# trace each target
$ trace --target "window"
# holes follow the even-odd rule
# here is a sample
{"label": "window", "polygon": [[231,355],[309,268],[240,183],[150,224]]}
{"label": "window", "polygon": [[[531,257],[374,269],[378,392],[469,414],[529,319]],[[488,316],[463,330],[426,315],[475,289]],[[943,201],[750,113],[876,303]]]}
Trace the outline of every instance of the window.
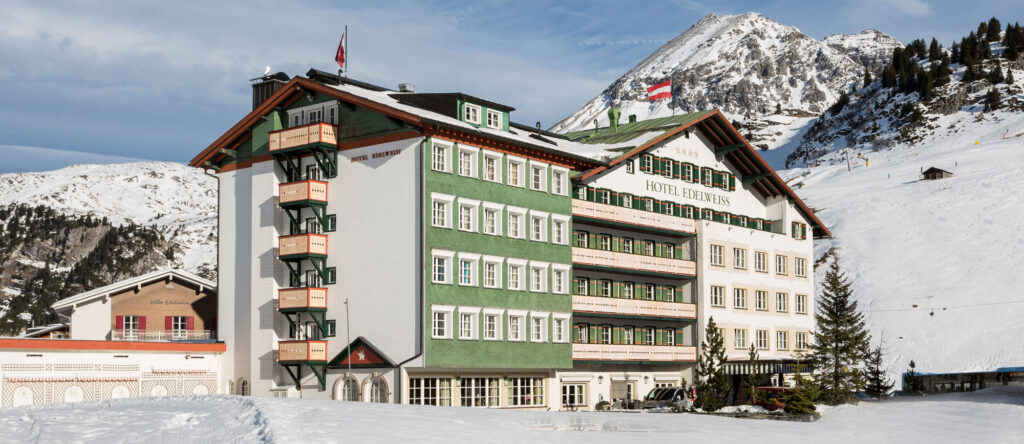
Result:
{"label": "window", "polygon": [[589,295],[589,279],[585,278],[578,278],[574,281],[576,281],[576,290],[575,294],[582,295]]}
{"label": "window", "polygon": [[433,144],[432,168],[434,171],[445,172],[450,172],[449,165],[449,156],[452,148],[449,144],[436,141]]}
{"label": "window", "polygon": [[507,228],[508,232],[508,237],[521,239],[525,237],[524,223],[526,210],[524,209],[512,207],[508,207],[508,224]]}
{"label": "window", "polygon": [[459,198],[459,230],[466,231],[477,232],[477,218],[479,202],[478,201]]}
{"label": "window", "polygon": [[663,251],[665,252],[665,257],[667,258],[674,259],[675,257],[675,244],[670,243],[666,243],[663,247]]}
{"label": "window", "polygon": [[625,238],[627,239],[622,239],[622,249],[624,253],[628,253],[632,254],[633,252],[633,240],[631,239]]}
{"label": "window", "polygon": [[502,207],[500,204],[484,203],[484,210],[483,233],[490,235],[502,235],[501,222]]}
{"label": "window", "polygon": [[769,347],[769,330],[756,330],[756,348],[763,350],[767,350]]}
{"label": "window", "polygon": [[503,259],[499,257],[485,256],[484,259],[484,270],[483,286],[487,288],[502,288],[501,271]]}
{"label": "window", "polygon": [[170,316],[171,320],[171,335],[172,339],[187,339],[188,335],[188,316]]}
{"label": "window", "polygon": [[644,254],[648,256],[654,256],[655,249],[654,246],[654,242],[650,240],[644,240],[643,243],[644,250]]}
{"label": "window", "polygon": [[380,376],[375,376],[370,379],[370,384],[368,396],[368,401],[374,403],[388,403],[388,392],[386,380]]}
{"label": "window", "polygon": [[451,284],[450,271],[451,263],[455,253],[439,250],[433,251],[432,272],[432,282],[443,284]]}
{"label": "window", "polygon": [[805,350],[807,347],[807,332],[795,332],[795,350]]}
{"label": "window", "polygon": [[632,327],[623,328],[623,344],[634,344],[634,331]]}
{"label": "window", "polygon": [[546,179],[547,165],[543,164],[537,164],[531,161],[530,173],[531,171],[530,180],[530,186],[531,190],[540,191],[546,191],[545,186]]}
{"label": "window", "polygon": [[508,158],[508,185],[519,187],[523,187],[523,173],[525,161],[524,159],[510,156]]}
{"label": "window", "polygon": [[754,265],[756,273],[757,272],[767,273],[767,252],[755,251],[755,260]]}
{"label": "window", "polygon": [[734,329],[734,347],[737,349],[746,349],[746,329]]}
{"label": "window", "polygon": [[545,378],[529,378],[521,377],[519,378],[512,378],[508,385],[508,407],[545,406],[544,386]]}
{"label": "window", "polygon": [[630,282],[622,282],[622,294],[623,298],[630,299],[634,299],[634,283]]}
{"label": "window", "polygon": [[322,287],[322,279],[320,273],[316,270],[307,270],[305,274],[305,286],[308,287],[317,288]]}
{"label": "window", "polygon": [[665,286],[664,291],[664,295],[663,300],[669,302],[674,302],[675,300],[676,286]]}
{"label": "window", "polygon": [[125,340],[136,340],[140,339],[140,330],[142,330],[142,326],[140,320],[141,317],[136,315],[127,315],[123,316],[118,316],[119,320],[117,327],[121,328],[121,331],[115,333],[120,333],[122,338]]}
{"label": "window", "polygon": [[547,274],[548,264],[541,264],[531,263],[531,268],[530,290],[533,292],[545,292],[547,289]]}
{"label": "window", "polygon": [[656,332],[655,328],[651,327],[645,327],[645,334],[646,340],[645,344],[650,345],[656,345]]}
{"label": "window", "polygon": [[586,396],[586,384],[578,383],[568,384],[563,382],[562,387],[562,407],[581,407],[587,405]]}
{"label": "window", "polygon": [[360,400],[359,391],[359,384],[355,377],[350,376],[340,379],[341,385],[341,391],[340,396],[336,396],[336,399],[345,401],[356,402]]}
{"label": "window", "polygon": [[475,308],[459,307],[459,339],[478,339],[478,320],[479,308]]}
{"label": "window", "polygon": [[432,226],[442,228],[451,228],[451,223],[450,225],[452,203],[455,198],[454,196],[437,193],[431,193],[432,205],[432,212],[431,214]]}
{"label": "window", "polygon": [[623,202],[623,206],[627,208],[633,208],[633,197],[627,194],[622,196]]}
{"label": "window", "polygon": [[787,256],[783,255],[776,255],[776,274],[781,275],[787,275],[787,264],[788,260]]}
{"label": "window", "polygon": [[433,306],[432,309],[432,337],[436,339],[451,339],[451,318],[454,311],[454,307],[448,306]]}
{"label": "window", "polygon": [[676,330],[673,328],[666,328],[664,335],[664,345],[669,346],[675,346],[675,336]]}
{"label": "window", "polygon": [[776,295],[776,312],[788,312],[788,293],[778,292]]}
{"label": "window", "polygon": [[484,180],[501,183],[502,159],[502,154],[490,153],[485,151],[483,154],[484,164]]}
{"label": "window", "polygon": [[644,200],[645,210],[648,211],[653,211],[653,199],[647,198],[645,199]]}
{"label": "window", "polygon": [[568,287],[569,267],[562,265],[552,265],[552,293],[559,294],[566,294],[568,291]]}
{"label": "window", "polygon": [[452,380],[448,378],[409,378],[409,403],[415,405],[452,406]]}
{"label": "window", "polygon": [[656,300],[656,286],[653,284],[644,284],[645,294],[645,299],[651,301]]}
{"label": "window", "polygon": [[806,259],[804,258],[794,257],[794,272],[795,276],[800,277],[806,277]]}
{"label": "window", "polygon": [[734,288],[734,308],[739,309],[747,309],[747,293],[746,289],[738,288]]}
{"label": "window", "polygon": [[768,311],[767,291],[757,290],[755,293],[755,309],[759,311]]}
{"label": "window", "polygon": [[547,228],[548,214],[546,213],[531,211],[531,227],[530,236],[531,240],[541,242],[547,242]]}
{"label": "window", "polygon": [[481,121],[481,106],[475,105],[469,103],[465,103],[463,107],[464,120],[469,123],[480,125]]}
{"label": "window", "polygon": [[582,248],[588,248],[588,232],[576,231],[574,232],[575,240],[575,246]]}
{"label": "window", "polygon": [[551,243],[562,245],[566,245],[568,241],[568,230],[569,222],[568,218],[563,216],[552,215]]}
{"label": "window", "polygon": [[746,260],[746,249],[740,248],[734,248],[734,268],[741,269],[747,269]]}
{"label": "window", "polygon": [[476,148],[462,147],[460,145],[459,154],[459,175],[476,178],[477,176],[477,154],[478,150]]}
{"label": "window", "polygon": [[724,301],[725,287],[721,286],[711,286],[711,295],[710,302],[711,306],[716,307],[725,307]]}
{"label": "window", "polygon": [[796,305],[795,309],[796,313],[801,314],[807,314],[807,296],[798,294],[795,297],[795,305]]}
{"label": "window", "polygon": [[460,405],[464,407],[500,407],[500,378],[461,378],[460,391]]}
{"label": "window", "polygon": [[601,326],[597,328],[599,328],[600,338],[600,344],[612,344],[612,326]]}
{"label": "window", "polygon": [[603,204],[610,204],[611,193],[607,190],[599,190],[597,191],[599,198],[599,202]]}
{"label": "window", "polygon": [[508,318],[508,341],[524,341],[525,312],[514,312],[510,310]]}
{"label": "window", "polygon": [[714,245],[713,243],[710,247],[711,254],[710,255],[710,262],[712,266],[724,266],[724,248],[720,245]]}
{"label": "window", "polygon": [[552,335],[552,342],[559,343],[565,343],[569,342],[569,335],[567,331],[569,327],[569,315],[564,314],[562,315],[553,315],[552,328],[553,326]]}
{"label": "window", "polygon": [[608,280],[602,280],[598,282],[598,295],[604,297],[611,297],[611,292],[612,282]]}
{"label": "window", "polygon": [[568,195],[568,170],[556,167],[553,166],[551,174],[551,193],[566,196]]}
{"label": "window", "polygon": [[483,338],[486,340],[502,340],[502,314],[500,310],[495,311],[492,309],[484,309],[484,334]]}
{"label": "window", "polygon": [[784,331],[777,331],[777,350],[788,350],[788,332]]}
{"label": "window", "polygon": [[541,313],[535,312],[530,314],[531,320],[531,342],[547,342],[547,325],[548,313]]}
{"label": "window", "polygon": [[508,290],[514,290],[521,291],[525,289],[524,281],[525,277],[525,261],[517,260],[514,262],[510,258],[509,262],[508,279]]}
{"label": "window", "polygon": [[503,124],[502,113],[500,112],[488,109],[486,115],[487,113],[487,126],[494,129],[503,129]]}
{"label": "window", "polygon": [[627,173],[632,174],[634,174],[634,161],[632,160],[628,160],[625,165],[626,165],[626,169]]}
{"label": "window", "polygon": [[601,250],[610,251],[611,249],[611,236],[604,234],[600,234],[597,239],[598,243],[597,248]]}
{"label": "window", "polygon": [[459,284],[465,286],[477,286],[477,264],[479,259],[479,255],[472,255],[464,253],[460,253],[459,264]]}
{"label": "window", "polygon": [[315,165],[306,165],[306,180],[322,180],[322,171],[319,166],[314,164]]}
{"label": "window", "polygon": [[578,335],[577,343],[589,343],[589,329],[588,325],[584,324],[577,324],[576,327]]}

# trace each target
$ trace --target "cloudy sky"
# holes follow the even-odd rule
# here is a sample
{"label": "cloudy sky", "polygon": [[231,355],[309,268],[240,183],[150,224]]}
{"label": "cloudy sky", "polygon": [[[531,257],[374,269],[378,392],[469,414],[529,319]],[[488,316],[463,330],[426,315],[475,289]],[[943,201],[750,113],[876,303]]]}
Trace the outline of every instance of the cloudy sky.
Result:
{"label": "cloudy sky", "polygon": [[641,59],[709,13],[730,14],[756,11],[819,39],[830,34],[879,29],[904,42],[934,36],[947,45],[993,15],[1004,21],[1024,21],[1024,7],[1019,0],[989,0],[974,3],[966,13],[962,1],[892,0],[832,0],[826,10],[806,8],[807,1],[783,0],[701,2],[694,0],[631,2],[597,0],[550,2],[481,0],[463,3],[448,1],[312,1],[190,2],[4,0],[0,20],[0,172],[46,170],[83,162],[104,163],[144,159],[186,162],[247,113],[252,105],[248,79],[262,74],[264,67],[299,75],[312,67],[332,71],[334,52],[343,27],[349,25],[351,77],[387,86],[407,81],[428,92],[461,91],[517,107],[512,119],[526,123],[541,121],[546,128],[579,108]]}

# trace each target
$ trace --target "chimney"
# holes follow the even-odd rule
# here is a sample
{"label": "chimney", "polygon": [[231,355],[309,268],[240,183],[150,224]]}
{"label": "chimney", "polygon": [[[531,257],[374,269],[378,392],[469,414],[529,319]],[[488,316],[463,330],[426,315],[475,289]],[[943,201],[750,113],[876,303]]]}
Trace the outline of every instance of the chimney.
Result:
{"label": "chimney", "polygon": [[541,122],[539,121],[536,122],[536,127],[539,133],[540,130],[541,132]]}
{"label": "chimney", "polygon": [[286,83],[290,80],[289,76],[281,71],[277,73],[265,75],[251,80],[253,93],[253,111],[264,102]]}
{"label": "chimney", "polygon": [[608,110],[608,115],[610,124],[610,128],[611,128],[613,132],[617,131],[618,123],[621,114],[621,110],[617,107],[613,107]]}
{"label": "chimney", "polygon": [[637,116],[634,114],[632,114],[628,116],[628,119],[629,123],[636,123],[637,121]]}
{"label": "chimney", "polygon": [[399,92],[408,93],[414,93],[415,91],[415,85],[410,83],[401,83],[397,86],[399,87]]}

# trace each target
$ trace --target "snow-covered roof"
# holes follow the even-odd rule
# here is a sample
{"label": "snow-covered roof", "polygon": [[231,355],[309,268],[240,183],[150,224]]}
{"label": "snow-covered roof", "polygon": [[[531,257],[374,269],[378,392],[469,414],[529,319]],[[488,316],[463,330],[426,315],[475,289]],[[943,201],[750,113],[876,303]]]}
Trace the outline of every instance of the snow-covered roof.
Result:
{"label": "snow-covered roof", "polygon": [[157,281],[168,279],[189,282],[198,287],[202,291],[208,290],[216,293],[216,283],[183,270],[170,269],[156,271],[118,282],[83,293],[61,300],[53,304],[52,308],[59,311],[73,309],[76,305],[126,290],[135,287],[139,287]]}
{"label": "snow-covered roof", "polygon": [[17,336],[19,338],[27,338],[36,337],[55,331],[67,328],[67,324],[61,323],[55,323],[42,326],[38,326],[29,328],[23,333]]}

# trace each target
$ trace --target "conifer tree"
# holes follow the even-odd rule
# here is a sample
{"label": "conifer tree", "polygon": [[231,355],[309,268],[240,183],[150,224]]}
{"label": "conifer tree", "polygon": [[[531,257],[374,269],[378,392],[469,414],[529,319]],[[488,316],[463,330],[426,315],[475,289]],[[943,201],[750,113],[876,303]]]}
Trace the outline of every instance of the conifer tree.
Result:
{"label": "conifer tree", "polygon": [[992,84],[997,84],[1003,82],[1004,78],[1003,74],[999,60],[996,60],[996,64],[992,71],[989,72],[988,79]]}
{"label": "conifer tree", "polygon": [[705,339],[701,344],[701,352],[695,369],[697,397],[695,406],[707,412],[712,412],[724,407],[729,389],[729,382],[723,366],[726,360],[724,338],[711,316],[706,327]]}
{"label": "conifer tree", "polygon": [[986,37],[988,30],[988,26],[986,22],[980,22],[978,26],[976,34],[976,38],[983,39]]}
{"label": "conifer tree", "polygon": [[919,86],[918,93],[919,91],[919,99],[923,101],[930,100],[933,98],[933,84],[931,72],[920,71],[917,82]]}
{"label": "conifer tree", "polygon": [[929,52],[929,61],[936,61],[941,58],[942,54],[940,47],[936,39],[933,37],[930,44],[928,54]]}
{"label": "conifer tree", "polygon": [[864,82],[863,86],[866,87],[871,84],[872,80],[873,81],[872,77],[870,73],[867,69],[865,69],[864,78],[863,82]]}
{"label": "conifer tree", "polygon": [[782,110],[781,103],[777,103],[776,108],[775,114],[782,114]]}
{"label": "conifer tree", "polygon": [[1001,98],[999,90],[993,87],[986,95],[984,102],[987,111],[993,111],[999,109],[1001,105]]}
{"label": "conifer tree", "polygon": [[785,404],[784,411],[788,413],[811,414],[815,414],[815,400],[820,396],[820,389],[810,380],[804,377],[801,371],[801,365],[798,361],[794,387],[784,392],[780,400]]}
{"label": "conifer tree", "polygon": [[852,291],[844,273],[840,271],[837,261],[833,261],[830,268],[826,273],[822,288],[822,295],[819,299],[815,313],[816,329],[813,342],[810,346],[811,359],[816,372],[816,383],[821,389],[820,400],[829,405],[835,405],[845,402],[851,394],[863,388],[864,384],[862,372],[858,367],[862,362],[868,347],[869,336],[862,317],[857,308],[857,302],[852,299]]}
{"label": "conifer tree", "polygon": [[988,42],[993,42],[1000,41],[1001,37],[1001,25],[999,21],[993,16],[989,21],[987,25],[986,40]]}
{"label": "conifer tree", "polygon": [[760,386],[764,379],[764,375],[759,373],[760,363],[757,349],[754,343],[751,342],[748,352],[748,361],[749,369],[745,383],[747,389],[750,397],[750,404],[753,405],[759,400],[756,388]]}
{"label": "conifer tree", "polygon": [[883,71],[882,78],[882,86],[886,88],[890,88],[894,87],[898,85],[897,76],[896,71],[890,63]]}
{"label": "conifer tree", "polygon": [[881,344],[868,352],[865,361],[865,370],[866,382],[865,391],[867,395],[879,399],[883,399],[893,388],[894,382],[888,379],[882,366],[883,354],[883,349]]}
{"label": "conifer tree", "polygon": [[920,394],[924,392],[924,385],[919,373],[916,372],[916,363],[911,359],[907,372],[903,376],[903,391],[907,393]]}
{"label": "conifer tree", "polygon": [[1007,84],[1012,85],[1016,82],[1015,81],[1013,76],[1013,72],[1012,68],[1007,70],[1007,75],[1005,80]]}

